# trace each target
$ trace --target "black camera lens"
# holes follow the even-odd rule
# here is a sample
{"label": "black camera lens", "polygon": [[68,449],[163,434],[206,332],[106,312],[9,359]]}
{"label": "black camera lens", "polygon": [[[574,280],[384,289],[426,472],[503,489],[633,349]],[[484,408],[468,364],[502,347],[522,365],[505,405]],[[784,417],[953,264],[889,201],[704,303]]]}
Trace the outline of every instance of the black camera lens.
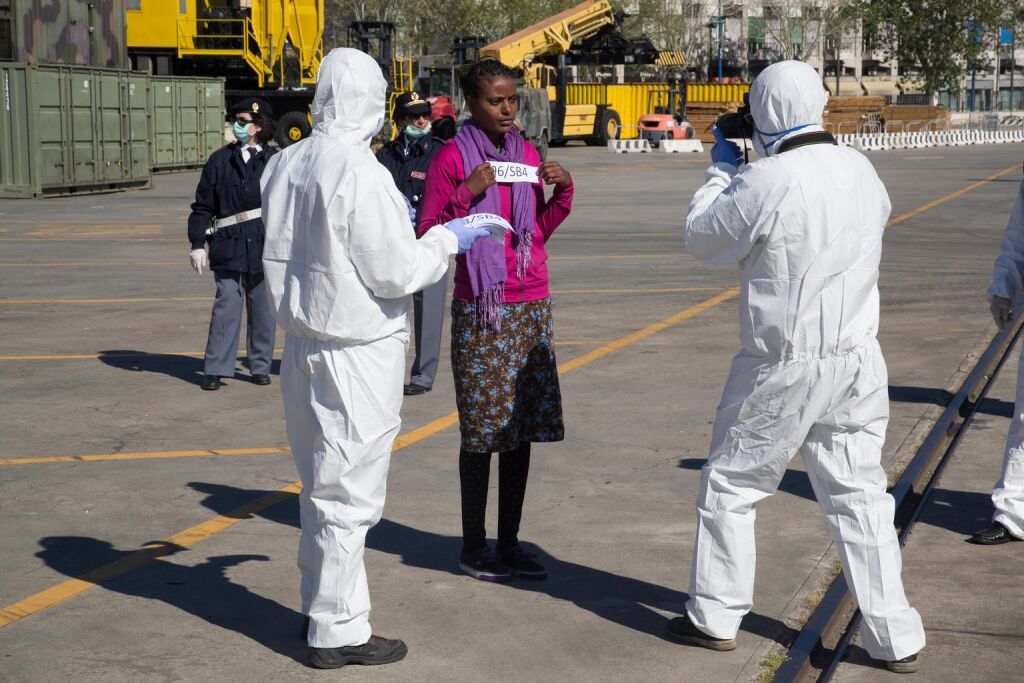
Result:
{"label": "black camera lens", "polygon": [[743,105],[734,113],[728,113],[718,118],[715,125],[722,132],[726,138],[734,139],[747,138],[752,138],[754,133],[754,127],[749,104],[749,94],[745,94]]}

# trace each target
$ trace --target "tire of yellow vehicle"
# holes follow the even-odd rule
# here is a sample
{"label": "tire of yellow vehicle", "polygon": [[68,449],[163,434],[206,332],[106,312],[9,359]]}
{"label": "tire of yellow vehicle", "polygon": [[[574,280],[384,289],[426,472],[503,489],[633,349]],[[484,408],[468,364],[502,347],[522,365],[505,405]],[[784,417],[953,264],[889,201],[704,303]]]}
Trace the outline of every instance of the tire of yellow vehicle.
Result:
{"label": "tire of yellow vehicle", "polygon": [[275,138],[280,148],[284,148],[306,137],[310,134],[311,130],[306,113],[298,111],[286,112],[278,121],[277,126],[277,133]]}
{"label": "tire of yellow vehicle", "polygon": [[607,144],[608,140],[615,139],[618,137],[621,120],[617,112],[610,109],[605,109],[601,114],[600,121],[595,130],[595,136],[586,139],[586,144],[594,146],[602,146]]}

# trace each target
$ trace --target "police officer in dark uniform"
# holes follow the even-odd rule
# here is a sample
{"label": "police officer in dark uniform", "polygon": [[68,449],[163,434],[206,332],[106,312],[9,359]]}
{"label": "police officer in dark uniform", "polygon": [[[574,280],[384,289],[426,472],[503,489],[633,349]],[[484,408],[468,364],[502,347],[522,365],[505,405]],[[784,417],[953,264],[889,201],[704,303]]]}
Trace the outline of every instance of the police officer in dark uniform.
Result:
{"label": "police officer in dark uniform", "polygon": [[[415,91],[400,95],[395,102],[393,117],[398,132],[394,140],[380,148],[377,154],[378,161],[390,171],[398,188],[406,197],[410,205],[410,216],[415,226],[415,216],[421,200],[428,166],[435,152],[444,144],[431,133],[431,106]],[[431,390],[435,377],[439,360],[447,283],[447,277],[443,277],[437,283],[413,295],[415,354],[410,383],[405,386],[404,395],[419,395]]]}
{"label": "police officer in dark uniform", "polygon": [[276,151],[267,145],[273,137],[272,107],[260,98],[248,98],[231,107],[229,118],[236,141],[214,152],[204,166],[188,221],[188,237],[191,244],[190,261],[197,274],[208,268],[214,272],[216,291],[205,354],[202,390],[217,390],[222,384],[220,377],[234,377],[243,305],[248,309],[246,340],[249,370],[254,384],[269,385],[276,326],[266,295],[262,267],[264,231],[261,208],[260,177],[269,159]]}

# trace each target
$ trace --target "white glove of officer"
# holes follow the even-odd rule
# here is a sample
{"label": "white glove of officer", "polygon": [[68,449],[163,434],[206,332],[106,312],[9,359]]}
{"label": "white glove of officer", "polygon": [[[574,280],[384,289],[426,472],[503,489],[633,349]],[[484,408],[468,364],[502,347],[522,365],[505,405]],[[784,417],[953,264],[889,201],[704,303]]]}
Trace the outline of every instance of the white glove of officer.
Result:
{"label": "white glove of officer", "polygon": [[1012,301],[1005,297],[997,296],[993,296],[990,301],[990,311],[999,329],[1002,329],[1010,320],[1012,316]]}
{"label": "white glove of officer", "polygon": [[476,240],[491,235],[487,229],[468,227],[464,218],[456,218],[441,226],[453,232],[458,240],[458,253],[462,254],[469,250]]}
{"label": "white glove of officer", "polygon": [[209,269],[209,262],[207,249],[205,246],[204,248],[194,249],[190,251],[190,260],[191,266],[200,276],[204,271],[204,269]]}

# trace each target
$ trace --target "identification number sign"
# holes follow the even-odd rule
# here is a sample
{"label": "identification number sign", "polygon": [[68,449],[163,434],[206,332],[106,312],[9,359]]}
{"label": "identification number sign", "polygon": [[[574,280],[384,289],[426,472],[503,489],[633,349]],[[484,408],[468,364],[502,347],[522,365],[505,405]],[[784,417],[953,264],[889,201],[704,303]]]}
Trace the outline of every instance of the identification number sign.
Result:
{"label": "identification number sign", "polygon": [[512,162],[498,162],[492,161],[490,163],[495,172],[496,180],[499,183],[508,183],[523,182],[534,183],[539,182],[538,171],[538,167]]}

